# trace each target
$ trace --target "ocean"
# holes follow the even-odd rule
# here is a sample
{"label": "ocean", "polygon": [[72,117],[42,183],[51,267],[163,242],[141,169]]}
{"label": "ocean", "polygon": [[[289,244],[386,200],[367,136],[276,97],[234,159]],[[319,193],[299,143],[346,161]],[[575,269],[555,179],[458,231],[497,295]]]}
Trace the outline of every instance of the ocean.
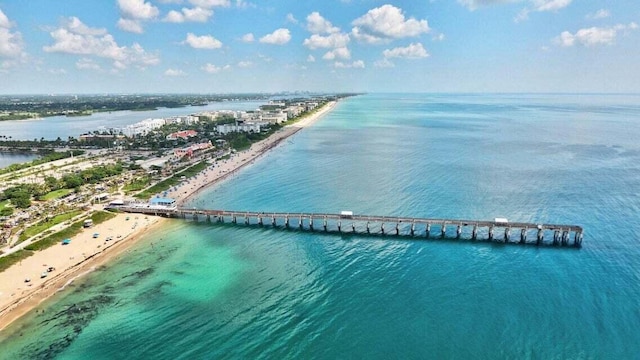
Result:
{"label": "ocean", "polygon": [[421,358],[628,359],[640,357],[640,248],[638,239],[640,200],[640,95],[517,94],[367,94],[342,100],[333,111],[312,127],[304,129],[230,179],[197,195],[188,206],[204,208],[288,212],[337,212],[345,210],[366,214],[485,219],[504,217],[516,221],[580,224],[585,229],[583,248],[505,244],[471,240],[375,237],[278,229],[263,227],[173,220],[152,232],[113,263],[96,270],[0,333],[0,359],[215,359],[255,358],[276,359]]}

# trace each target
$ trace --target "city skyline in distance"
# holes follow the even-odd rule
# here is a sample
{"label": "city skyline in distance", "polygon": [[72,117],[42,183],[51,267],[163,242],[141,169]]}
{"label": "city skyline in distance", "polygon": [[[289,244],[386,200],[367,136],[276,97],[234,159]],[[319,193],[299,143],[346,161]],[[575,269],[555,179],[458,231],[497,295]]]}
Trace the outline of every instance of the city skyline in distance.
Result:
{"label": "city skyline in distance", "polygon": [[21,2],[0,0],[0,74],[2,94],[93,93],[241,93],[294,91],[339,92],[640,92],[640,72],[636,65],[640,57],[640,8],[630,0],[608,3],[593,1],[551,0],[441,0],[419,1],[330,0],[325,2],[220,0],[113,0],[94,2],[74,0]]}

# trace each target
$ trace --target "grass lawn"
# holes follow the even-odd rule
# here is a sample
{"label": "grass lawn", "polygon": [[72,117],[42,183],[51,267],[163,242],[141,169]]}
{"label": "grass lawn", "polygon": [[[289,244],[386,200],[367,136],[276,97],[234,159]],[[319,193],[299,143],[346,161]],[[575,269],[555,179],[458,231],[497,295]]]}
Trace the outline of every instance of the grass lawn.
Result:
{"label": "grass lawn", "polygon": [[62,197],[71,193],[75,190],[72,189],[58,189],[60,190],[55,190],[48,193],[44,195],[39,200],[48,201]]}
{"label": "grass lawn", "polygon": [[148,189],[134,196],[137,198],[144,199],[149,199],[154,195],[161,192],[166,190],[180,183],[181,182],[180,178],[184,176],[188,178],[193,176],[205,169],[209,165],[204,161],[202,161],[177,173],[171,177],[160,182]]}
{"label": "grass lawn", "polygon": [[8,255],[0,258],[0,272],[6,270],[12,265],[19,262],[19,261],[32,255],[33,251],[24,250],[20,250]]}
{"label": "grass lawn", "polygon": [[149,186],[151,182],[151,178],[147,176],[144,177],[140,179],[137,179],[130,183],[125,185],[122,189],[127,193],[138,191],[139,191]]}
{"label": "grass lawn", "polygon": [[[65,229],[50,235],[43,239],[29,245],[24,249],[33,251],[45,249],[54,245],[60,244],[64,239],[71,238],[79,233],[83,230],[83,223],[85,219],[81,219]],[[116,216],[117,215],[104,211],[99,211],[91,215],[91,218],[95,225],[103,222]]]}
{"label": "grass lawn", "polygon": [[19,243],[33,236],[45,231],[53,226],[68,220],[82,213],[82,210],[75,210],[70,212],[61,214],[54,217],[47,221],[42,221],[30,227],[26,228],[24,232],[20,234],[18,242]]}

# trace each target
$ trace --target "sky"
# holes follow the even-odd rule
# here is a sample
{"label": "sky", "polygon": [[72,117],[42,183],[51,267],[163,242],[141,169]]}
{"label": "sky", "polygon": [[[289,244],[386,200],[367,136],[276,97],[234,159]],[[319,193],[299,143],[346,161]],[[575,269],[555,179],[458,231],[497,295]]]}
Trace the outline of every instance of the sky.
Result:
{"label": "sky", "polygon": [[636,0],[595,1],[591,0],[300,0],[0,0],[0,94],[165,93],[232,93],[297,91],[330,92],[536,92],[640,93],[640,2]]}

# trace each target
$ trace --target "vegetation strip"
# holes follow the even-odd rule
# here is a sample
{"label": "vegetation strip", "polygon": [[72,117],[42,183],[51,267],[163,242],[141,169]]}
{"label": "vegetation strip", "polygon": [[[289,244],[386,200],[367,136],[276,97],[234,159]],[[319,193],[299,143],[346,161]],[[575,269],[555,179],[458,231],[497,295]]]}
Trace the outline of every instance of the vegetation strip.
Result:
{"label": "vegetation strip", "polygon": [[[81,219],[65,229],[50,235],[41,240],[29,245],[25,247],[25,249],[35,251],[42,250],[60,243],[65,239],[70,238],[78,234],[83,228],[84,219]],[[91,219],[93,220],[94,224],[98,224],[116,216],[116,215],[104,211],[100,211],[91,215]]]}

